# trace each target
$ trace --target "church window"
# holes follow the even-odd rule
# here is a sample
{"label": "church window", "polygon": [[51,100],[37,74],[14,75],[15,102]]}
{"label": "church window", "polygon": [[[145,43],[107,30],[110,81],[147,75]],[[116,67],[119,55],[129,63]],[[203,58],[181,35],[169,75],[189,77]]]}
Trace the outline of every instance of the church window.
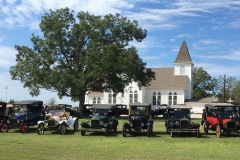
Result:
{"label": "church window", "polygon": [[153,105],[156,105],[156,93],[154,91],[153,96],[153,103],[152,101]]}
{"label": "church window", "polygon": [[101,102],[100,96],[97,100],[97,104],[100,104]]}
{"label": "church window", "polygon": [[172,105],[172,93],[170,91],[168,101],[169,101],[168,104],[171,105]]}
{"label": "church window", "polygon": [[93,104],[96,104],[96,98],[94,96],[93,100]]}
{"label": "church window", "polygon": [[134,93],[134,103],[137,103],[138,101],[138,94],[136,90]]}
{"label": "church window", "polygon": [[180,74],[185,74],[185,68],[186,67],[182,66],[180,68]]}
{"label": "church window", "polygon": [[158,92],[157,99],[157,105],[161,105],[161,94],[162,93]]}
{"label": "church window", "polygon": [[133,92],[131,90],[129,96],[130,103],[133,103]]}
{"label": "church window", "polygon": [[173,101],[174,101],[174,105],[178,104],[177,103],[177,93],[175,91]]}

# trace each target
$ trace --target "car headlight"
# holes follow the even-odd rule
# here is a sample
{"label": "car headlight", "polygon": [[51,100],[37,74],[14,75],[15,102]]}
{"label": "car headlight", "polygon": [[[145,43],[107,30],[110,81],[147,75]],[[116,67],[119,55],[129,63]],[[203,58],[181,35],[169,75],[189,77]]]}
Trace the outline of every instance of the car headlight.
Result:
{"label": "car headlight", "polygon": [[194,122],[190,122],[190,125],[194,125]]}
{"label": "car headlight", "polygon": [[100,125],[104,125],[104,122],[102,121],[100,121]]}
{"label": "car headlight", "polygon": [[239,125],[239,122],[236,122],[236,125]]}
{"label": "car headlight", "polygon": [[144,126],[144,124],[145,123],[141,122],[141,126]]}
{"label": "car headlight", "polygon": [[7,120],[7,123],[10,123],[10,120]]}
{"label": "car headlight", "polygon": [[20,123],[20,121],[21,120],[17,119],[17,123]]}
{"label": "car headlight", "polygon": [[179,126],[179,124],[180,124],[178,120],[177,122],[176,120],[175,125]]}
{"label": "car headlight", "polygon": [[56,120],[55,122],[55,126],[58,126],[58,122]]}

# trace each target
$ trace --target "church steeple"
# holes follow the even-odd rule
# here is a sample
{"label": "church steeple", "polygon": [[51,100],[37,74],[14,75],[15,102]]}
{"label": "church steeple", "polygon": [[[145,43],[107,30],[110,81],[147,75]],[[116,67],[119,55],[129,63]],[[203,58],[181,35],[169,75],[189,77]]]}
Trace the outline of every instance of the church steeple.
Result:
{"label": "church steeple", "polygon": [[192,62],[187,46],[185,41],[185,39],[182,43],[181,47],[178,53],[176,60],[175,59],[174,63],[192,63]]}

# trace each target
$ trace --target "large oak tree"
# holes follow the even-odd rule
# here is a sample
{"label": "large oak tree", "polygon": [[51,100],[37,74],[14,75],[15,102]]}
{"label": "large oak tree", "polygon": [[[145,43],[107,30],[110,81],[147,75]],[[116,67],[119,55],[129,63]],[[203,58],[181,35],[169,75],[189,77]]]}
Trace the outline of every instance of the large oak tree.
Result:
{"label": "large oak tree", "polygon": [[116,93],[124,92],[124,87],[133,81],[137,82],[139,87],[146,86],[155,78],[155,73],[149,69],[139,56],[135,47],[129,45],[129,42],[134,41],[141,42],[147,35],[147,31],[139,27],[137,21],[129,21],[126,17],[122,17],[118,14],[115,15],[109,14],[103,17],[92,15],[87,12],[79,12],[74,17],[74,12],[67,8],[54,11],[51,10],[43,16],[40,25],[43,36],[32,35],[31,40],[33,47],[15,45],[15,49],[19,52],[16,56],[16,65],[10,68],[10,73],[13,80],[20,80],[24,87],[28,88],[32,96],[36,96],[40,94],[40,89],[44,89],[57,92],[59,97],[67,96],[72,98],[73,101],[78,101],[83,108],[86,93],[95,91],[96,92],[109,91],[111,90]]}

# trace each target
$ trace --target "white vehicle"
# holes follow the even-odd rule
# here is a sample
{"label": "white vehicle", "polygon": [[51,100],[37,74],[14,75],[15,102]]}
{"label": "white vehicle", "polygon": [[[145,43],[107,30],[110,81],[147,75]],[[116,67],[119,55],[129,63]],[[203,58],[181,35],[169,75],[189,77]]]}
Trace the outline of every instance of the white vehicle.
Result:
{"label": "white vehicle", "polygon": [[79,129],[79,118],[77,117],[70,116],[70,113],[65,111],[67,105],[65,104],[57,104],[55,105],[47,105],[45,108],[45,120],[43,121],[39,121],[37,122],[38,126],[37,129],[37,133],[42,135],[45,131],[45,129],[52,130],[58,130],[59,134],[64,135],[66,132],[66,128],[69,127],[73,127],[75,132],[76,131]]}

